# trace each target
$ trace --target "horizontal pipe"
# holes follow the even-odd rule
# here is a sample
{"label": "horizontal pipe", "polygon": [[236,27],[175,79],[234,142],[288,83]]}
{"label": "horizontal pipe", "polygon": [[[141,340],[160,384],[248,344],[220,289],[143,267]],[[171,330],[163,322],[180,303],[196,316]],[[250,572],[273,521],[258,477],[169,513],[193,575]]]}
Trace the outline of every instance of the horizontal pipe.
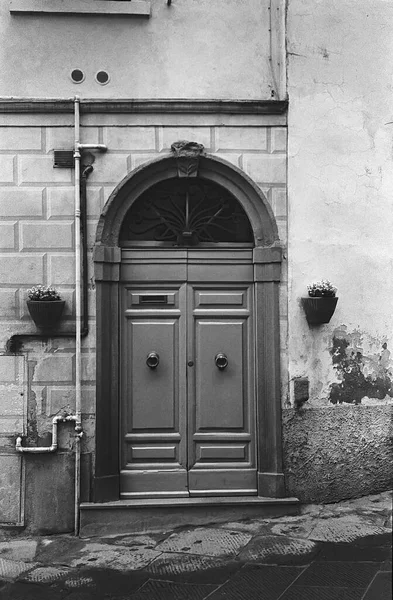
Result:
{"label": "horizontal pipe", "polygon": [[70,415],[66,416],[56,415],[52,420],[52,442],[51,446],[41,447],[26,447],[22,446],[22,436],[17,436],[15,448],[17,452],[24,453],[52,453],[56,452],[58,446],[57,437],[57,430],[59,422],[64,422],[75,421],[75,430],[79,438],[82,434],[81,425],[80,419],[75,415]]}
{"label": "horizontal pipe", "polygon": [[103,144],[82,144],[78,143],[75,147],[79,150],[97,150],[102,152],[106,152],[107,150],[107,146]]}

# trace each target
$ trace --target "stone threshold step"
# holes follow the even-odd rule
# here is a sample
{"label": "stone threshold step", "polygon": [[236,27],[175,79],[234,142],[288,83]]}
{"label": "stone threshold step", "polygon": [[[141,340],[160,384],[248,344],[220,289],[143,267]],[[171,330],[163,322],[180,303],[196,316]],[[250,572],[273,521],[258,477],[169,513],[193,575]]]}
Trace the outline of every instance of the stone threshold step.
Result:
{"label": "stone threshold step", "polygon": [[124,499],[100,503],[95,503],[87,502],[81,503],[81,510],[98,510],[121,509],[143,507],[160,507],[167,506],[171,507],[176,506],[188,507],[201,505],[205,506],[210,505],[215,506],[256,505],[299,505],[299,500],[295,497],[273,498],[269,497],[251,496],[227,496],[225,497],[180,497]]}
{"label": "stone threshold step", "polygon": [[207,497],[144,499],[123,500],[101,503],[82,503],[80,513],[80,537],[100,537],[112,535],[119,535],[143,533],[166,532],[179,527],[192,527],[218,524],[253,518],[267,518],[299,514],[300,504],[298,498],[271,498],[251,496],[239,496],[237,497]]}

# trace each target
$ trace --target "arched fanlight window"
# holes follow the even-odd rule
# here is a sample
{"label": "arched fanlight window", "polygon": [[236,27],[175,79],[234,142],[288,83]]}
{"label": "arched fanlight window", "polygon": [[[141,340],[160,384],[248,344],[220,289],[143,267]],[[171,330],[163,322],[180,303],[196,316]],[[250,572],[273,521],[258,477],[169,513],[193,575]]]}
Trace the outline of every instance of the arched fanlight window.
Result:
{"label": "arched fanlight window", "polygon": [[135,201],[124,219],[120,234],[120,244],[125,245],[141,242],[152,242],[175,246],[196,246],[200,244],[235,243],[253,243],[253,233],[247,216],[237,199],[221,186],[199,178],[173,178],[152,186]]}

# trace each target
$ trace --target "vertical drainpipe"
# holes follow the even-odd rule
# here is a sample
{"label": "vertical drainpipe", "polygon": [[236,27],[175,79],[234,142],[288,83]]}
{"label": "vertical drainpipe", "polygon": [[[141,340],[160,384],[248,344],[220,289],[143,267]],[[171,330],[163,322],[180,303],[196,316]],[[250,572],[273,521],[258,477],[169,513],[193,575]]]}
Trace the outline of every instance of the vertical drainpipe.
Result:
{"label": "vertical drainpipe", "polygon": [[79,533],[80,478],[81,451],[82,423],[81,396],[82,363],[81,359],[82,319],[82,298],[81,281],[82,277],[81,250],[81,150],[96,150],[104,153],[108,148],[103,144],[80,144],[80,98],[75,95],[74,102],[74,149],[75,183],[75,301],[76,340],[75,361],[75,390],[76,394],[75,417],[76,446],[75,449],[75,515],[74,526],[75,536]]}
{"label": "vertical drainpipe", "polygon": [[75,251],[75,308],[76,330],[75,386],[76,398],[75,413],[76,418],[75,425],[76,436],[75,459],[75,497],[74,530],[76,536],[79,532],[80,479],[81,447],[82,426],[81,419],[81,315],[82,309],[81,286],[81,209],[80,186],[81,155],[80,148],[80,98],[75,95],[74,102],[74,153],[75,175]]}

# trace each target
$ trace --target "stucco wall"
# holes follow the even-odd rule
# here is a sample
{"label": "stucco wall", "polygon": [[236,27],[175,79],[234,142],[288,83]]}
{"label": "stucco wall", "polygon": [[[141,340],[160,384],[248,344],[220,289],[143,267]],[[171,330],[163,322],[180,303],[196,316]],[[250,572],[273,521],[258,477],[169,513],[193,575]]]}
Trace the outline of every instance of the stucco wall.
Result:
{"label": "stucco wall", "polygon": [[[393,5],[383,0],[345,0],[338,2],[325,2],[317,0],[289,0],[288,17],[289,172],[289,378],[306,377],[310,380],[310,403],[314,406],[330,405],[334,402],[391,402],[393,394],[392,330],[393,298],[393,255],[392,251],[393,201],[391,73]],[[337,286],[339,299],[336,311],[328,325],[309,328],[299,302],[309,282],[328,278]]]}
{"label": "stucco wall", "polygon": [[[275,99],[279,94],[279,62],[284,65],[286,61],[277,59],[274,49],[279,46],[271,37],[277,33],[277,22],[284,19],[284,9],[277,20],[277,6],[283,5],[283,1],[273,0],[274,28],[270,24],[270,0],[180,0],[168,6],[165,0],[151,0],[151,17],[128,16],[84,16],[29,14],[10,14],[7,1],[2,2],[0,8],[0,89],[3,96],[68,97],[77,93],[84,97],[169,98],[206,98]],[[85,72],[85,80],[76,86],[70,79],[70,71],[77,68]],[[101,86],[95,80],[96,72],[105,69],[111,77],[107,85]]]}

